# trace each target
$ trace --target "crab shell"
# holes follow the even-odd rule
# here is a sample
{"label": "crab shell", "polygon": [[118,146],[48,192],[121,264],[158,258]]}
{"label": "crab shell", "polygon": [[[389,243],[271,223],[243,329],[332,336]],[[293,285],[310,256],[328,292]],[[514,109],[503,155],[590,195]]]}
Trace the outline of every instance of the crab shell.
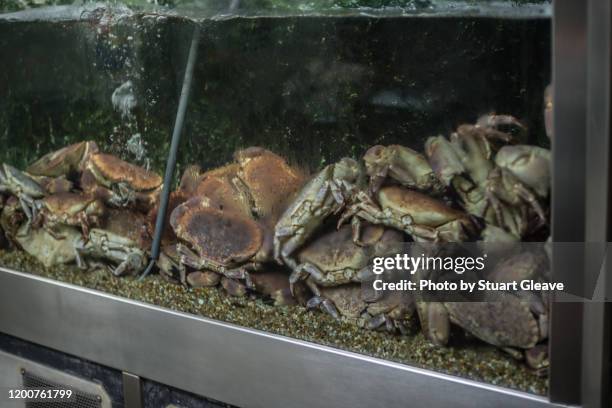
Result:
{"label": "crab shell", "polygon": [[[367,247],[357,245],[353,242],[352,235],[352,229],[350,225],[344,225],[338,230],[325,234],[314,240],[299,251],[297,257],[300,263],[311,263],[324,273],[328,275],[343,274],[345,270],[350,270],[357,271],[367,266],[370,256],[370,252]],[[384,229],[380,227],[370,227],[365,230],[370,230],[383,231]],[[334,285],[336,279],[331,279],[330,285]],[[337,278],[343,280],[341,275]]]}
{"label": "crab shell", "polygon": [[41,200],[43,208],[47,215],[62,220],[67,220],[82,212],[89,216],[96,218],[103,216],[106,211],[102,202],[96,198],[74,193],[59,193],[47,196]]}
{"label": "crab shell", "polygon": [[384,146],[378,145],[370,148],[365,154],[363,158],[366,167],[366,171],[370,178],[371,184],[378,183],[380,178],[386,176],[406,187],[436,193],[442,191],[443,187],[426,158],[421,154],[407,147],[399,145],[394,145]]}
{"label": "crab shell", "polygon": [[162,184],[162,180],[160,176],[154,173],[150,172],[139,166],[131,164],[111,155],[99,153],[91,155],[87,163],[87,169],[91,171],[96,180],[102,185],[109,188],[115,183],[124,183],[128,185],[135,191],[140,191],[144,192],[158,189]]}
{"label": "crab shell", "polygon": [[303,285],[298,285],[294,290],[295,297],[291,294],[288,276],[285,272],[277,270],[266,270],[253,273],[250,275],[255,287],[255,292],[271,298],[276,306],[293,305],[300,304],[305,305],[307,301],[307,288]]}
{"label": "crab shell", "polygon": [[264,232],[260,225],[252,219],[230,211],[225,211],[205,195],[191,198],[191,199],[177,207],[171,214],[170,223],[178,238],[186,242],[201,256],[225,266],[236,264],[254,258],[264,243]]}
{"label": "crab shell", "polygon": [[[191,197],[181,190],[178,190],[170,193],[165,219],[164,225],[169,225],[167,221],[168,221],[174,209],[186,201]],[[159,202],[157,202],[155,206],[149,211],[146,217],[146,228],[147,232],[150,236],[154,236],[155,232],[157,218],[157,214],[159,210]],[[164,228],[162,234],[162,245],[168,245],[176,242],[177,238],[172,228]]]}
{"label": "crab shell", "polygon": [[115,209],[111,208],[106,210],[104,215],[101,220],[100,225],[100,229],[110,232],[118,236],[123,237],[136,244],[136,246],[144,251],[148,251],[151,246],[151,235],[148,234],[147,227],[147,222],[146,215],[134,210],[126,209]]}
{"label": "crab shell", "polygon": [[82,251],[85,255],[102,259],[121,266],[112,272],[116,275],[122,275],[126,273],[133,273],[141,271],[144,267],[146,263],[146,257],[144,251],[140,249],[138,244],[130,239],[126,236],[119,235],[111,231],[95,228],[90,231],[89,237],[89,241],[83,246]]}
{"label": "crab shell", "polygon": [[363,327],[375,328],[370,326],[372,318],[385,314],[392,319],[400,322],[408,319],[413,315],[414,309],[412,298],[405,293],[385,293],[383,297],[373,302],[368,301],[366,297],[366,292],[360,283],[353,283],[339,286],[326,288],[321,288],[321,295],[332,301],[334,305],[343,319],[358,326]]}
{"label": "crab shell", "polygon": [[363,230],[359,246],[353,240],[352,226],[345,225],[336,230],[322,235],[298,251],[297,259],[302,264],[307,263],[313,265],[325,275],[325,279],[321,281],[313,278],[321,286],[335,286],[352,281],[360,281],[367,277],[358,272],[364,272],[372,256],[380,256],[390,253],[395,244],[402,242],[403,235],[398,231],[375,225],[367,225]]}
{"label": "crab shell", "polygon": [[170,281],[186,283],[186,269],[180,262],[180,255],[177,250],[176,244],[168,244],[162,246],[159,257],[156,261],[156,264],[162,276],[169,279]]}
{"label": "crab shell", "polygon": [[505,146],[500,149],[496,155],[495,160],[496,164],[500,167],[508,170],[516,176],[519,180],[530,188],[541,197],[547,197],[550,189],[551,177],[551,151],[537,146],[525,145],[515,145],[513,146]]}
{"label": "crab shell", "polygon": [[435,228],[442,228],[453,223],[459,223],[468,234],[473,232],[474,226],[468,215],[462,211],[450,207],[442,201],[432,198],[428,195],[396,186],[389,186],[381,189],[377,195],[378,201],[381,207],[390,209],[398,214],[408,214],[412,219],[414,224],[424,225]]}
{"label": "crab shell", "polygon": [[495,294],[485,302],[444,302],[452,322],[475,336],[488,343],[501,348],[514,348],[529,349],[535,346],[540,339],[540,329],[537,321],[527,304],[514,295],[503,292],[490,292]]}
{"label": "crab shell", "polygon": [[[133,165],[111,155],[101,154],[93,154],[86,163],[86,169],[82,172],[80,182],[83,191],[96,196],[109,205],[124,207],[132,204],[136,208],[147,213],[156,203],[162,187],[162,180],[160,176],[141,167]],[[119,187],[124,193],[117,193],[115,187]],[[123,194],[129,196],[124,198]]]}
{"label": "crab shell", "polygon": [[332,301],[335,306],[342,317],[357,322],[367,308],[368,305],[366,301],[360,284],[356,283],[352,283],[339,286],[324,288],[326,287],[321,288],[321,295]]}
{"label": "crab shell", "polygon": [[449,186],[455,177],[465,172],[465,168],[462,163],[460,158],[450,142],[444,136],[435,136],[429,138],[426,142],[425,147],[425,151],[432,168],[440,180],[447,186]]}
{"label": "crab shell", "polygon": [[[284,211],[275,226],[274,241],[274,255],[278,262],[286,264],[291,267],[295,267],[295,260],[291,258],[292,253],[303,245],[324,223],[327,217],[339,211],[345,204],[352,189],[360,180],[362,176],[362,168],[357,162],[349,158],[344,158],[339,161],[324,168],[304,185],[288,207]],[[333,188],[337,188],[336,193]]]}
{"label": "crab shell", "polygon": [[284,158],[260,147],[253,147],[238,151],[233,155],[239,166],[238,177],[248,190],[253,202],[253,212],[260,218],[271,218],[275,222],[287,206],[290,201],[304,184],[306,180],[306,174],[299,169],[290,166]]}
{"label": "crab shell", "polygon": [[29,166],[26,171],[31,174],[37,176],[57,177],[62,176],[69,176],[82,170],[84,164],[91,154],[98,153],[99,149],[95,142],[91,141],[85,141],[67,146],[56,151],[48,153]]}
{"label": "crab shell", "polygon": [[58,227],[57,233],[61,238],[57,238],[43,228],[38,229],[28,228],[25,224],[16,235],[15,233],[15,239],[22,249],[34,257],[46,267],[57,265],[69,264],[75,261],[76,257],[76,253],[75,249],[83,246],[82,235],[76,228],[65,226]]}
{"label": "crab shell", "polygon": [[4,203],[0,217],[0,225],[6,237],[10,242],[15,243],[15,238],[22,224],[26,221],[26,217],[22,210],[19,200],[14,196],[9,196]]}
{"label": "crab shell", "polygon": [[532,251],[524,251],[522,252],[513,254],[498,262],[493,270],[488,274],[487,278],[492,281],[499,282],[516,282],[529,279],[538,280],[543,277],[548,264],[548,260],[545,253],[540,253]]}
{"label": "crab shell", "polygon": [[192,287],[196,288],[203,287],[212,287],[216,286],[220,283],[222,275],[212,271],[195,271],[188,274],[186,278],[186,282]]}
{"label": "crab shell", "polygon": [[56,178],[43,177],[39,180],[37,180],[41,186],[45,190],[50,194],[65,193],[71,192],[74,188],[74,184],[63,176],[55,177]]}
{"label": "crab shell", "polygon": [[32,177],[14,167],[4,163],[0,172],[0,184],[4,184],[6,189],[12,193],[19,196],[23,193],[33,199],[41,198],[45,196],[46,192]]}
{"label": "crab shell", "polygon": [[188,165],[184,171],[180,179],[178,191],[186,195],[190,196],[194,195],[198,184],[200,182],[202,173],[201,167],[197,165]]}
{"label": "crab shell", "polygon": [[232,180],[232,174],[225,173],[226,167],[209,173],[205,173],[197,187],[195,193],[198,196],[206,196],[220,208],[226,211],[249,217],[251,216],[252,201],[249,192],[245,190],[240,190]]}
{"label": "crab shell", "polygon": [[375,301],[369,302],[367,310],[369,315],[376,316],[383,314],[388,314],[391,319],[399,321],[407,320],[414,315],[415,307],[413,299],[408,291],[388,291]]}

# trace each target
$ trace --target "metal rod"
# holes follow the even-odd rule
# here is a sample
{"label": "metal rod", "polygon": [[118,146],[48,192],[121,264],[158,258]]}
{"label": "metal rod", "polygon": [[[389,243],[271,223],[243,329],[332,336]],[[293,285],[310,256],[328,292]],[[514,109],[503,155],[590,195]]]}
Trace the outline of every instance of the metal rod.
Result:
{"label": "metal rod", "polygon": [[177,160],[177,154],[184,125],[184,121],[193,79],[193,73],[197,56],[197,52],[200,34],[200,26],[196,23],[192,38],[178,107],[172,138],[170,150],[165,170],[164,183],[160,198],[160,202],[156,218],[154,237],[151,250],[150,262],[140,278],[141,280],[150,273],[159,257],[160,250],[165,220],[165,216],[167,211],[170,192]]}
{"label": "metal rod", "polygon": [[[160,199],[160,203],[157,214],[153,242],[151,248],[150,262],[140,277],[140,281],[150,274],[154,267],[159,257],[163,232],[165,225],[165,216],[167,211],[171,185],[173,180],[177,157],[178,148],[180,143],[189,96],[191,90],[193,78],[193,73],[197,56],[200,34],[200,25],[196,23],[192,39],[187,62],[173,133],[170,150],[165,170],[164,183]],[[231,0],[228,9],[229,13],[233,11],[239,6],[240,0]]]}

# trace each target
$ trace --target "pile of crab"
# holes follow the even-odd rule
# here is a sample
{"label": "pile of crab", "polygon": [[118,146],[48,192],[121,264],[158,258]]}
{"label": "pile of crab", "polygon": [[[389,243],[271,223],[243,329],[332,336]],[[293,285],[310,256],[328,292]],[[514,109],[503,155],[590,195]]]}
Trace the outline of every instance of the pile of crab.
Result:
{"label": "pile of crab", "polygon": [[[361,160],[344,158],[311,175],[274,153],[256,146],[235,152],[232,163],[206,172],[194,165],[186,169],[176,190],[171,192],[158,267],[162,276],[191,287],[220,286],[233,296],[267,296],[278,305],[297,304],[312,309],[320,309],[338,319],[369,329],[405,334],[409,323],[417,316],[424,335],[437,346],[448,344],[452,326],[523,359],[540,374],[546,374],[549,303],[548,293],[497,293],[481,302],[432,301],[409,291],[375,291],[365,283],[372,279],[371,259],[396,254],[403,243],[518,242],[547,234],[550,151],[536,146],[515,144],[513,134],[527,131],[517,119],[504,115],[489,115],[472,124],[461,125],[448,137],[430,137],[424,145],[425,155],[400,145],[370,147]],[[99,151],[93,142],[83,142],[46,155],[22,172],[5,164],[0,172],[0,186],[4,199],[0,222],[8,240],[48,265],[76,262],[79,266],[106,265],[117,275],[142,271],[154,230],[161,177]],[[546,277],[546,253],[510,253],[491,270],[486,279],[499,282]],[[405,278],[424,278],[427,270]]]}
{"label": "pile of crab", "polygon": [[22,249],[35,257],[46,266],[75,263],[84,269],[100,266],[108,268],[116,275],[140,272],[147,263],[150,244],[145,227],[147,214],[158,200],[163,181],[158,175],[124,161],[114,156],[101,153],[95,143],[86,141],[65,147],[42,157],[23,171],[4,163],[0,171],[0,191],[2,195],[2,211],[0,215],[0,225],[10,246]]}

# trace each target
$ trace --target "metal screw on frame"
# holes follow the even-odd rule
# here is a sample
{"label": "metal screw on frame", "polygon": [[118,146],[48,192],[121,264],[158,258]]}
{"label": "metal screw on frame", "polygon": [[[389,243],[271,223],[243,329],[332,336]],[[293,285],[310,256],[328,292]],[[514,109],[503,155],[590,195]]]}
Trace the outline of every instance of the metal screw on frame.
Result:
{"label": "metal screw on frame", "polygon": [[[148,276],[154,267],[160,253],[161,241],[165,220],[165,215],[167,211],[170,191],[176,165],[178,148],[180,143],[189,96],[191,90],[193,78],[193,74],[196,61],[200,35],[200,25],[196,23],[191,42],[178,108],[172,136],[171,144],[165,171],[163,188],[161,193],[159,209],[156,218],[155,231],[151,251],[150,261],[146,268],[139,278],[141,280]],[[231,0],[228,10],[230,12],[234,11],[239,5],[239,0]]]}

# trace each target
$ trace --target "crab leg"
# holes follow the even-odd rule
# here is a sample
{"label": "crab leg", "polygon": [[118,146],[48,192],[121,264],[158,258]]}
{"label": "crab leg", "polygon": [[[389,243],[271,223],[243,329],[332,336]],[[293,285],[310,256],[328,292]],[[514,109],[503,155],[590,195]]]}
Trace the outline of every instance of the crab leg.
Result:
{"label": "crab leg", "polygon": [[514,187],[519,197],[528,203],[536,213],[544,225],[546,222],[546,217],[544,211],[536,197],[536,196],[523,185],[517,183]]}
{"label": "crab leg", "polygon": [[204,269],[211,269],[215,271],[219,271],[223,269],[223,267],[220,263],[204,258],[200,257],[183,244],[177,244],[177,251],[180,256],[180,262],[185,265],[192,268],[199,270]]}
{"label": "crab leg", "polygon": [[260,269],[261,264],[254,263],[244,265],[239,268],[226,270],[227,271],[219,271],[219,273],[229,278],[234,279],[244,280],[246,285],[250,289],[255,289],[255,284],[254,284],[248,271],[248,269],[252,270],[256,270]]}
{"label": "crab leg", "polygon": [[386,327],[387,331],[392,332],[394,331],[394,325],[392,321],[387,314],[383,313],[378,315],[367,320],[365,326],[369,330],[375,330],[379,328],[384,324]]}
{"label": "crab leg", "polygon": [[291,295],[295,295],[294,290],[295,284],[300,281],[305,281],[309,276],[313,276],[313,279],[321,278],[323,274],[316,266],[310,263],[303,263],[294,268],[289,278],[290,289]]}
{"label": "crab leg", "polygon": [[523,131],[527,130],[526,126],[520,121],[512,115],[496,114],[488,114],[480,117],[477,121],[477,126],[488,128],[495,128],[501,125],[509,125],[517,127]]}
{"label": "crab leg", "polygon": [[83,260],[82,255],[80,251],[80,248],[77,248],[75,245],[74,249],[77,266],[80,269],[86,269],[87,267],[84,261]]}
{"label": "crab leg", "polygon": [[[395,228],[403,231],[415,238],[421,238],[427,240],[437,240],[439,237],[438,231],[434,228],[423,225],[414,224],[412,217],[408,214],[402,215],[394,213],[391,209],[387,208],[381,210],[376,208],[375,204],[361,201],[355,204],[354,212],[353,216],[361,218],[373,224],[380,224]],[[354,231],[354,236],[359,236],[358,224],[352,224],[357,226],[357,231]]]}
{"label": "crab leg", "polygon": [[315,296],[308,300],[307,305],[306,304],[307,309],[313,309],[317,307],[326,312],[330,315],[335,319],[339,321],[341,320],[340,315],[336,307],[331,300],[320,296]]}
{"label": "crab leg", "polygon": [[386,165],[381,168],[375,175],[370,176],[369,187],[369,194],[374,195],[381,188],[383,183],[388,176],[391,165]]}
{"label": "crab leg", "polygon": [[[300,226],[292,226],[290,227],[277,228],[274,239],[274,246],[275,258],[279,264],[284,264],[293,269],[298,265],[290,256],[304,241],[304,228]],[[283,243],[279,238],[291,237]]]}

